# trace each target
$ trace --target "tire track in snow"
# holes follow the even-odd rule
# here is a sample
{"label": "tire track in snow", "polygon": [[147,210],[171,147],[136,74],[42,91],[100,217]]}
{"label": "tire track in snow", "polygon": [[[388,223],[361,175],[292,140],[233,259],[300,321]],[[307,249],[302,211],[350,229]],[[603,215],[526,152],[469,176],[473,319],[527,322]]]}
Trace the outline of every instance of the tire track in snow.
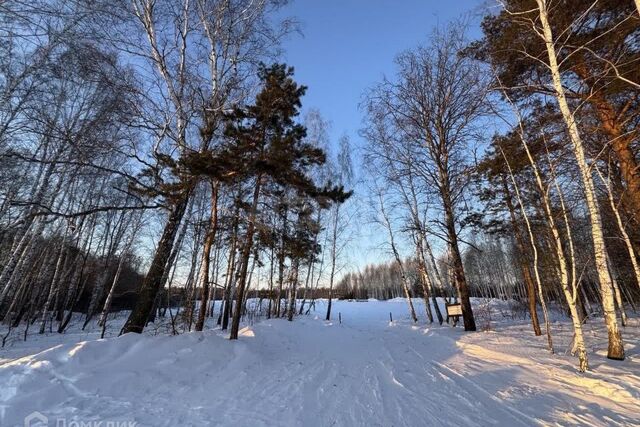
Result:
{"label": "tire track in snow", "polygon": [[480,398],[488,409],[495,410],[502,413],[507,416],[507,421],[512,425],[519,425],[528,426],[533,424],[544,425],[541,421],[530,416],[505,403],[505,402],[485,390],[479,385],[458,372],[434,360],[433,364],[440,373],[454,382],[458,384],[460,389],[467,393],[470,388],[476,392],[471,398]]}

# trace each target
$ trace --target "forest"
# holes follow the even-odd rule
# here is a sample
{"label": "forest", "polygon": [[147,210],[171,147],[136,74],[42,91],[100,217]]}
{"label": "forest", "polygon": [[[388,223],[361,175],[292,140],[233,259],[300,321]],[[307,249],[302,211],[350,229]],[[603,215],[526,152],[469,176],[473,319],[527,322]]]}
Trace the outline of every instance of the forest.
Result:
{"label": "forest", "polygon": [[[461,304],[460,328],[467,332],[488,330],[484,301],[497,301],[527,325],[521,334],[542,339],[548,353],[570,353],[577,372],[588,372],[594,352],[605,352],[610,367],[637,353],[637,311],[640,305],[640,2],[628,0],[502,0],[482,9],[479,16],[464,16],[426,30],[412,49],[396,51],[392,73],[383,75],[361,95],[359,136],[334,138],[324,112],[304,103],[308,87],[296,75],[296,64],[283,60],[283,42],[300,32],[299,21],[283,15],[287,0],[7,0],[0,2],[0,314],[2,347],[74,330],[98,331],[99,337],[135,336],[162,322],[170,336],[215,329],[236,341],[246,325],[279,318],[295,322],[314,315],[325,321],[338,321],[335,304],[355,301],[403,299],[410,324],[447,325],[447,304]],[[365,244],[361,228],[373,229],[383,241],[377,263],[357,264],[352,253]],[[571,341],[555,342],[557,322],[566,322]],[[607,340],[591,340],[590,325],[602,327]]]}

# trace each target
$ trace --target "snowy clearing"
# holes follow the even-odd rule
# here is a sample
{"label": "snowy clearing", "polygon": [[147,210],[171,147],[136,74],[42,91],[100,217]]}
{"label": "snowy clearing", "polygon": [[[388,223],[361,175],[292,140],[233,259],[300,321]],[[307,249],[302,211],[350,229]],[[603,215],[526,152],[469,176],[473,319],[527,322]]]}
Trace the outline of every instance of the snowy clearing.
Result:
{"label": "snowy clearing", "polygon": [[[495,311],[492,332],[464,333],[461,328],[425,324],[411,325],[404,301],[395,301],[335,302],[335,321],[323,322],[321,303],[315,315],[298,317],[292,322],[276,318],[243,328],[239,342],[227,341],[224,334],[217,330],[175,336],[130,334],[100,341],[95,333],[69,333],[64,335],[32,336],[25,342],[16,342],[0,352],[0,424],[4,426],[23,425],[24,417],[36,410],[48,417],[49,424],[93,421],[134,422],[139,426],[212,425],[256,426],[279,425],[345,426],[482,425],[640,425],[640,363],[638,327],[628,327],[625,333],[628,358],[621,363],[605,359],[606,339],[598,318],[587,325],[592,370],[584,375],[575,371],[575,359],[565,354],[550,355],[545,348],[545,337],[534,337],[527,322],[502,319]],[[564,352],[570,342],[571,327],[564,321],[553,325],[558,352]],[[422,315],[425,308],[416,300],[417,308]],[[394,323],[389,323],[389,312],[393,313]],[[336,320],[341,312],[342,325]]]}

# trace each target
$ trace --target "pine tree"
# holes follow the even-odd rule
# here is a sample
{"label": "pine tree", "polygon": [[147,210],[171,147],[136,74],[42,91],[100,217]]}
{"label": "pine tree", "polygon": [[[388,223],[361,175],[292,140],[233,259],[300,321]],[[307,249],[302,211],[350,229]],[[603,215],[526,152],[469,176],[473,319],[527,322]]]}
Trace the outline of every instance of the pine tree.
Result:
{"label": "pine tree", "polygon": [[[307,88],[299,85],[293,79],[293,69],[283,64],[275,64],[268,67],[263,65],[258,73],[263,87],[256,97],[255,103],[245,108],[238,108],[228,116],[225,134],[229,141],[226,153],[242,165],[242,177],[251,181],[253,190],[247,211],[247,223],[239,261],[240,265],[237,277],[237,302],[243,301],[247,280],[249,261],[253,246],[260,201],[267,183],[272,182],[326,203],[333,200],[339,201],[349,196],[342,188],[319,187],[314,183],[309,174],[311,166],[325,163],[325,152],[304,141],[306,133],[304,126],[295,121],[301,106],[301,99]],[[241,310],[237,307],[233,314],[230,339],[237,339],[240,321]]]}

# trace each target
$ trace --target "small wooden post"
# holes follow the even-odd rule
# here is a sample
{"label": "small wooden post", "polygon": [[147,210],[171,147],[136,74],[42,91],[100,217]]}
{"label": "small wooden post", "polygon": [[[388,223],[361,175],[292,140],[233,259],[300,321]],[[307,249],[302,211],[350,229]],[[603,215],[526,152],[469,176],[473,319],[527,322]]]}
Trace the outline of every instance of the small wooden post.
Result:
{"label": "small wooden post", "polygon": [[339,323],[341,324],[342,323],[341,320],[341,312],[339,312]]}
{"label": "small wooden post", "polygon": [[392,315],[391,311],[390,313],[389,311],[389,316],[391,324],[393,322]]}

